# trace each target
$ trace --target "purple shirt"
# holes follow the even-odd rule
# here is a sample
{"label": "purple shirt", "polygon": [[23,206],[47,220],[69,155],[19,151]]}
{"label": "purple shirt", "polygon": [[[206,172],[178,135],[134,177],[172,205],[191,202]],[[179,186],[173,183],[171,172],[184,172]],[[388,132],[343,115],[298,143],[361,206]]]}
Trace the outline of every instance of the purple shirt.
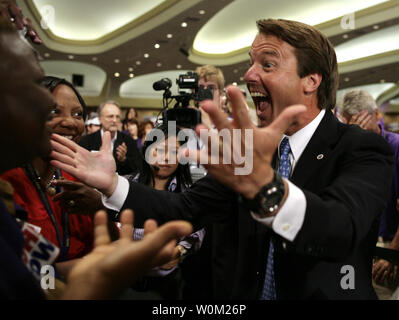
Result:
{"label": "purple shirt", "polygon": [[381,130],[381,134],[391,146],[394,152],[394,171],[391,192],[387,205],[386,209],[382,212],[379,234],[385,240],[392,240],[397,230],[399,221],[399,214],[396,209],[396,201],[399,197],[399,138],[399,134],[391,132],[385,130],[383,126],[380,126]]}

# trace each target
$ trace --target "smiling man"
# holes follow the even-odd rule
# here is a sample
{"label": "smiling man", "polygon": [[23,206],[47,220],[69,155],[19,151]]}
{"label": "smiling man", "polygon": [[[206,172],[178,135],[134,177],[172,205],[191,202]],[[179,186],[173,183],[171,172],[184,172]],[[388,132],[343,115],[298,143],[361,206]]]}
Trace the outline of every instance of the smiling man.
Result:
{"label": "smiling man", "polygon": [[[256,22],[259,32],[250,49],[251,66],[244,77],[254,101],[262,128],[255,127],[249,118],[244,97],[238,88],[228,86],[227,93],[233,109],[234,121],[229,121],[214,101],[206,101],[200,106],[207,112],[218,130],[253,130],[253,171],[246,175],[233,175],[238,163],[225,164],[220,162],[206,165],[209,175],[181,194],[167,196],[136,184],[130,184],[123,178],[116,176],[111,169],[99,176],[97,170],[111,166],[75,146],[72,142],[61,137],[55,137],[53,156],[57,159],[54,163],[96,187],[106,195],[105,203],[110,209],[133,208],[136,214],[136,223],[150,216],[161,222],[179,218],[190,220],[198,228],[208,221],[227,220],[234,214],[239,219],[235,243],[224,243],[235,248],[228,271],[235,274],[228,298],[257,299],[376,299],[371,283],[372,258],[378,231],[378,217],[386,202],[393,171],[393,156],[388,144],[379,135],[340,123],[329,110],[334,107],[338,80],[336,55],[330,41],[314,27],[294,21],[269,19]],[[62,156],[63,146],[69,146],[68,157]],[[85,163],[77,161],[84,156]]]}

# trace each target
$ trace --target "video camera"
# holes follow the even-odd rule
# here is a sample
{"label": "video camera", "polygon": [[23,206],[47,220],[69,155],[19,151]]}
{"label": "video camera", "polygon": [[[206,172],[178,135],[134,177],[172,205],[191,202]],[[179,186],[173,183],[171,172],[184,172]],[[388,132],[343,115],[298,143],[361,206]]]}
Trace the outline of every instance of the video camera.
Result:
{"label": "video camera", "polygon": [[[177,86],[179,87],[179,94],[174,96],[171,93],[170,89],[172,85],[172,81],[167,77],[153,83],[153,89],[157,91],[164,90],[163,99],[162,122],[166,123],[169,121],[176,121],[176,124],[181,127],[194,128],[197,124],[201,123],[201,112],[196,109],[188,107],[191,100],[194,100],[196,108],[199,102],[208,99],[213,99],[213,89],[206,89],[201,86],[198,86],[198,75],[193,72],[188,72],[185,74],[181,74],[176,81]],[[169,105],[174,99],[176,102],[173,108],[169,109]],[[191,89],[191,92],[180,91],[180,89]]]}

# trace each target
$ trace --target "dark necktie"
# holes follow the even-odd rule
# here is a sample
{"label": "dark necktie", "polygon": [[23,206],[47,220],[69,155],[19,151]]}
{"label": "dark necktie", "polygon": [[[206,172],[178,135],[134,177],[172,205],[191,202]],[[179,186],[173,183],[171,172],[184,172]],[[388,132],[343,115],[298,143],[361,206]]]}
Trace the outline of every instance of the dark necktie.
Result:
{"label": "dark necktie", "polygon": [[[269,246],[269,250],[267,260],[265,279],[261,300],[276,300],[276,295],[274,273],[274,248],[272,239],[270,239]],[[278,171],[280,175],[284,178],[288,179],[290,175],[291,165],[289,157],[290,151],[291,151],[288,138],[284,137],[280,144],[280,158]]]}

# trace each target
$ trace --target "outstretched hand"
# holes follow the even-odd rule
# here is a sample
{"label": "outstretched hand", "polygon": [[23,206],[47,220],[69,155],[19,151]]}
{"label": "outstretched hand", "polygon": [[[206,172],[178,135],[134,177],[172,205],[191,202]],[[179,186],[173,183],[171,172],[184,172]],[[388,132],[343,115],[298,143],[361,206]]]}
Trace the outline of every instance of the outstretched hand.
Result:
{"label": "outstretched hand", "polygon": [[51,161],[51,164],[69,173],[81,181],[90,186],[96,188],[107,196],[111,196],[115,189],[118,181],[118,177],[116,173],[116,165],[112,153],[110,132],[105,132],[103,136],[101,149],[97,152],[91,152],[81,147],[74,142],[66,138],[56,134],[52,134],[51,141],[53,149],[51,156],[54,160]]}
{"label": "outstretched hand", "polygon": [[[202,125],[197,126],[196,131],[207,148],[197,152],[193,156],[187,149],[186,156],[204,165],[208,171],[214,178],[248,198],[253,198],[260,189],[272,180],[274,174],[271,165],[272,157],[285,131],[294,123],[297,116],[306,111],[306,107],[302,105],[296,105],[286,108],[268,127],[258,128],[254,125],[249,116],[245,98],[239,88],[230,85],[227,89],[227,93],[232,106],[233,121],[229,121],[226,114],[218,108],[217,104],[210,100],[203,101],[201,106],[209,115],[218,132],[210,132],[206,126]],[[204,136],[207,132],[210,137]],[[221,135],[227,138],[220,139]]]}
{"label": "outstretched hand", "polygon": [[191,233],[193,228],[188,222],[180,221],[175,221],[167,223],[158,228],[155,220],[147,220],[144,226],[145,235],[143,239],[138,241],[133,241],[133,211],[124,209],[121,216],[122,225],[119,240],[111,242],[107,228],[107,214],[103,211],[99,211],[94,218],[95,229],[94,250],[79,261],[71,271],[68,277],[68,285],[62,298],[67,299],[105,299],[116,298],[121,291],[131,285],[137,277],[154,267],[162,264],[172,259],[177,240]]}

